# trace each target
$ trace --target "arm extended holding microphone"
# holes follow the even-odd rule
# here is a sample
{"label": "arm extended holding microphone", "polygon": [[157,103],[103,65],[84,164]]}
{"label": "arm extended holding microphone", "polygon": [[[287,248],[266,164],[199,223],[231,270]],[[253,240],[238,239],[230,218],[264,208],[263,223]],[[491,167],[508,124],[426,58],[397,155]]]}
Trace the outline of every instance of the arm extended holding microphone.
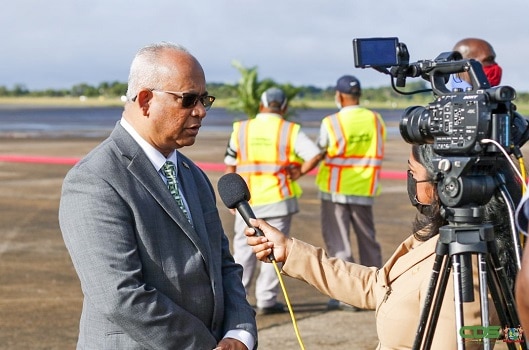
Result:
{"label": "arm extended holding microphone", "polygon": [[218,186],[218,191],[221,198],[225,205],[230,209],[236,209],[242,217],[249,228],[244,232],[248,237],[247,242],[252,248],[258,259],[262,261],[269,262],[275,261],[282,262],[286,260],[288,253],[288,247],[292,244],[292,240],[275,228],[271,226],[263,220],[256,218],[248,202],[251,196],[246,183],[242,177],[236,173],[229,173],[224,175],[219,179]]}

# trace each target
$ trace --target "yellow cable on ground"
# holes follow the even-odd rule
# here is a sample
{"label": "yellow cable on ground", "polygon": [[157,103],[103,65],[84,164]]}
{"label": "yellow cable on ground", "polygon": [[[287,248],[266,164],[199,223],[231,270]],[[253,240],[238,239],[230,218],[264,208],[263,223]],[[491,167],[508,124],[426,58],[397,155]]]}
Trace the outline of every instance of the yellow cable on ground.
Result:
{"label": "yellow cable on ground", "polygon": [[289,298],[279,269],[277,265],[277,263],[273,258],[272,262],[279,280],[287,305],[291,318],[295,333],[299,343],[301,350],[305,350],[297,325],[297,324]]}

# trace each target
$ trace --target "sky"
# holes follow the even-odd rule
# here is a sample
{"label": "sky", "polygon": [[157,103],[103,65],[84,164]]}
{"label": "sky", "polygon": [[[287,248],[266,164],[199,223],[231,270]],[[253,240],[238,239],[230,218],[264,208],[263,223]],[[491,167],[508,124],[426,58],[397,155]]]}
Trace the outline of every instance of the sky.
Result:
{"label": "sky", "polygon": [[[466,37],[484,38],[493,45],[503,72],[502,85],[510,85],[518,91],[529,92],[529,26],[526,19],[529,14],[529,1],[525,0],[318,0],[92,0],[18,0],[3,2],[0,14],[0,28],[2,43],[0,58],[0,85],[10,88],[21,83],[31,90],[70,88],[81,83],[96,85],[105,81],[126,82],[130,63],[138,48],[154,42],[168,41],[184,45],[202,64],[208,82],[236,83],[241,76],[232,61],[237,61],[247,68],[257,67],[259,79],[271,78],[278,83],[322,87],[333,86],[340,75],[351,74],[360,79],[364,88],[390,85],[390,77],[371,69],[361,69],[354,66],[352,43],[353,38],[396,37],[408,47],[411,62],[434,59],[442,52],[450,51],[457,41]],[[408,84],[421,78],[408,78]]]}

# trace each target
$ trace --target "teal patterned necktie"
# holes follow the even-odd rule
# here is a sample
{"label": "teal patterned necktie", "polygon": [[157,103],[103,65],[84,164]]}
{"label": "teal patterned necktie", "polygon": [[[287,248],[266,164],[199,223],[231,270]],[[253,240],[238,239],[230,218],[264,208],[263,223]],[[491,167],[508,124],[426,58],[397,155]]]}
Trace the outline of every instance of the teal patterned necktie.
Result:
{"label": "teal patterned necktie", "polygon": [[178,205],[185,215],[191,224],[191,220],[189,214],[185,206],[182,198],[179,191],[178,186],[178,180],[176,176],[176,168],[174,163],[170,161],[166,161],[166,163],[162,166],[162,170],[167,180],[167,185],[171,193],[175,199]]}

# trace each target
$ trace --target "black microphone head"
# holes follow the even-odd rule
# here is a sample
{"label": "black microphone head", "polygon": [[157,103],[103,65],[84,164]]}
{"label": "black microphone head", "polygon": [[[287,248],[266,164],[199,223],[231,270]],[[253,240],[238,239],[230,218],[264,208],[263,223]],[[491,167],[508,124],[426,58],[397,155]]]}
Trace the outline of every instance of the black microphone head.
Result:
{"label": "black microphone head", "polygon": [[229,173],[224,175],[219,179],[218,184],[218,191],[221,198],[224,203],[228,208],[232,209],[236,208],[238,204],[245,201],[248,202],[251,197],[250,192],[247,185],[245,181],[239,174],[235,173]]}

